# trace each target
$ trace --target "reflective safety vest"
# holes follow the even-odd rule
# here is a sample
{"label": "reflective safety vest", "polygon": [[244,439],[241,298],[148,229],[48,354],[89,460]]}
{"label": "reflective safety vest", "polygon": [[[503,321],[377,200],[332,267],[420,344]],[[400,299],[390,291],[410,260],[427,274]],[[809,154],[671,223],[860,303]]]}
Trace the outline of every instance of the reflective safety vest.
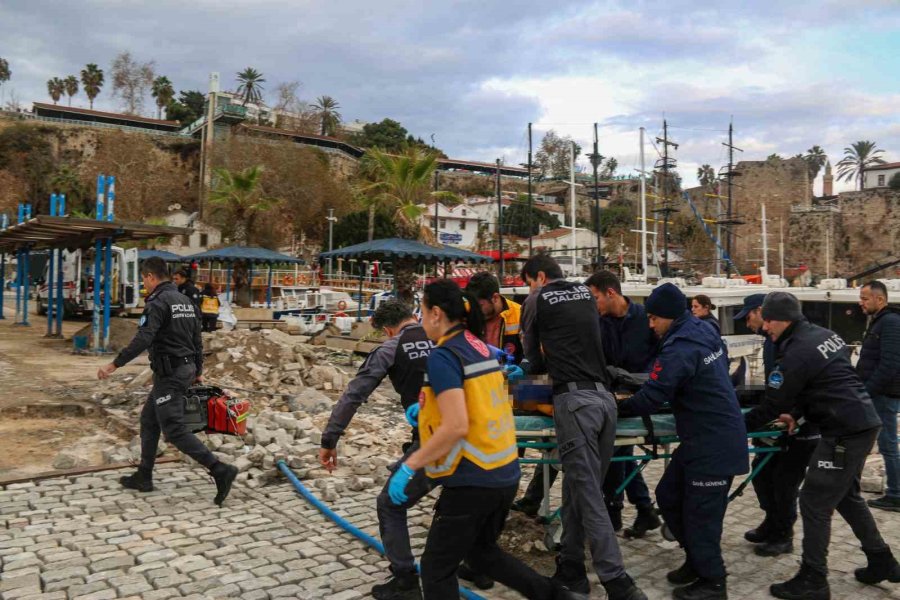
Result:
{"label": "reflective safety vest", "polygon": [[[463,458],[485,471],[497,469],[517,460],[515,425],[511,404],[500,365],[484,343],[467,330],[458,329],[439,339],[437,346],[449,349],[459,359],[463,369],[463,386],[469,423],[469,429],[466,437],[455,444],[448,454],[425,466],[426,475],[433,479],[452,477]],[[431,438],[441,423],[441,415],[435,395],[426,375],[422,390],[424,398],[419,417],[419,432],[423,446]]]}
{"label": "reflective safety vest", "polygon": [[[502,349],[509,354],[515,355],[515,363],[518,364],[524,357],[524,353],[520,335],[521,305],[510,300],[504,299],[506,309],[499,314],[504,323],[501,342],[498,347]],[[488,340],[489,343],[496,345],[494,341]]]}
{"label": "reflective safety vest", "polygon": [[200,309],[202,314],[218,314],[220,306],[219,298],[205,295],[201,295],[201,305]]}

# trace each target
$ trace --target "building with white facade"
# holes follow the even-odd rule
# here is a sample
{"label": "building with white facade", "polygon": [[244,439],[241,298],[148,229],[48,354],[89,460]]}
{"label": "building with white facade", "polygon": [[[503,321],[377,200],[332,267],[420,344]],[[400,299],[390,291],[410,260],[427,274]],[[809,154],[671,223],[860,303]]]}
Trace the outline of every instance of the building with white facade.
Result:
{"label": "building with white facade", "polygon": [[437,221],[438,241],[442,243],[463,248],[473,248],[477,245],[478,228],[480,217],[468,205],[462,204],[455,206],[446,206],[441,203],[427,205],[420,205],[425,211],[420,220],[421,224],[434,231],[435,227],[435,206],[437,210]]}
{"label": "building with white facade", "polygon": [[[593,261],[596,252],[597,236],[595,232],[585,228],[576,228],[574,232],[574,240],[572,229],[568,227],[561,227],[553,230],[544,232],[532,238],[534,252],[543,251],[550,252],[568,275],[581,275],[583,270]],[[572,269],[573,257],[575,262],[575,268]]]}
{"label": "building with white facade", "polygon": [[174,236],[165,244],[157,244],[155,249],[168,251],[181,256],[196,254],[220,246],[222,241],[222,235],[219,229],[211,225],[196,220],[196,213],[189,213],[176,204],[172,206],[170,211],[165,217],[165,224],[171,226],[192,228],[193,232],[188,235]]}
{"label": "building with white facade", "polygon": [[[478,216],[485,225],[486,229],[486,233],[492,236],[496,234],[496,225],[498,221],[498,207],[496,198],[473,197],[466,199],[466,203]],[[562,224],[564,218],[564,208],[558,204],[543,202],[535,198],[533,201],[533,207],[537,209],[557,216]],[[501,195],[502,205],[504,209],[510,206],[515,202],[518,202],[516,195],[512,194]]]}
{"label": "building with white facade", "polygon": [[900,173],[900,162],[894,162],[875,166],[865,169],[863,173],[863,188],[866,189],[880,187],[887,187],[891,179],[895,174]]}

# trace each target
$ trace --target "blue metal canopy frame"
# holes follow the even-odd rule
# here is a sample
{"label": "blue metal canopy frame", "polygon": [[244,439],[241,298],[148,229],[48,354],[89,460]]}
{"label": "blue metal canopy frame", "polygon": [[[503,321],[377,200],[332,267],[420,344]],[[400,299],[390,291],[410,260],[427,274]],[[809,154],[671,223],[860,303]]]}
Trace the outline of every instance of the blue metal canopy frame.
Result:
{"label": "blue metal canopy frame", "polygon": [[151,249],[142,249],[138,251],[138,259],[142,261],[152,257],[160,258],[166,262],[190,262],[189,258],[178,255],[168,251]]}

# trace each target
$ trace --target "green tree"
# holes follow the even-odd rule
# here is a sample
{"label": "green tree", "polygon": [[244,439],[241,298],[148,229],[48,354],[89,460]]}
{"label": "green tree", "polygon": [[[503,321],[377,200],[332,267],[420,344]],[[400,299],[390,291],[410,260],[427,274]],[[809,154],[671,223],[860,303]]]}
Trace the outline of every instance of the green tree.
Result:
{"label": "green tree", "polygon": [[398,122],[385,117],[380,123],[370,123],[365,125],[362,132],[352,136],[351,142],[365,148],[378,148],[386,152],[401,152],[407,145],[406,140],[409,132]]}
{"label": "green tree", "polygon": [[63,80],[57,77],[55,77],[47,81],[48,92],[54,103],[57,104],[61,97],[65,92],[65,84]]}
{"label": "green tree", "polygon": [[172,99],[166,106],[166,119],[179,121],[182,127],[189,125],[199,118],[205,113],[206,99],[202,92],[193,90],[187,91],[180,91],[178,100]]}
{"label": "green tree", "polygon": [[[542,225],[551,230],[560,227],[560,222],[556,215],[532,207],[530,211],[527,202],[527,195],[520,195],[518,201],[503,209],[502,224],[503,233],[527,238],[538,234]],[[529,212],[531,216],[529,229]]]}
{"label": "green tree", "polygon": [[[543,177],[551,177],[564,178],[569,176],[573,141],[570,136],[561,137],[553,130],[549,130],[544,136],[534,158],[534,164]],[[576,161],[581,152],[581,148],[578,144],[574,144]]]}
{"label": "green tree", "polygon": [[893,190],[900,190],[900,172],[893,174],[888,183],[888,187]]}
{"label": "green tree", "polygon": [[[367,234],[369,216],[369,210],[350,213],[339,219],[334,225],[334,248],[340,248],[369,241]],[[384,211],[375,211],[374,216],[374,235],[379,239],[396,237],[396,229],[391,215]]]}
{"label": "green tree", "polygon": [[82,87],[89,100],[89,105],[92,110],[93,107],[93,101],[99,94],[104,82],[104,73],[96,64],[90,63],[80,72]]}
{"label": "green tree", "polygon": [[321,124],[320,135],[325,136],[334,136],[337,132],[342,119],[341,114],[336,110],[340,108],[339,103],[332,97],[326,95],[318,97],[312,107],[316,112]]}
{"label": "green tree", "polygon": [[67,163],[59,167],[50,179],[50,185],[53,192],[66,195],[66,206],[68,214],[83,213],[90,213],[92,197],[81,180],[78,171]]}
{"label": "green tree", "polygon": [[856,179],[860,190],[864,187],[863,177],[865,169],[886,163],[878,155],[883,153],[883,149],[878,149],[875,141],[857,141],[844,149],[844,158],[836,164],[838,168],[838,180],[848,180]]}
{"label": "green tree", "polygon": [[237,74],[237,80],[239,84],[237,90],[238,95],[242,96],[244,105],[250,102],[258,104],[261,103],[263,87],[260,85],[266,81],[263,77],[263,74],[251,67],[247,67],[242,71]]}
{"label": "green tree", "polygon": [[819,145],[813,145],[802,158],[806,161],[808,167],[810,182],[811,182],[815,179],[827,160],[827,156],[824,150]]}
{"label": "green tree", "polygon": [[0,56],[0,84],[1,84],[7,81],[11,78],[11,72],[8,61]]}
{"label": "green tree", "polygon": [[76,76],[70,74],[64,81],[64,86],[65,92],[68,97],[68,105],[71,106],[71,101],[72,97],[78,93],[79,89],[79,82]]}
{"label": "green tree", "polygon": [[23,123],[17,123],[0,131],[0,172],[6,171],[25,186],[22,200],[32,203],[35,214],[46,213],[49,193],[48,183],[56,168],[52,146],[49,139],[53,131],[49,127]]}
{"label": "green tree", "polygon": [[636,216],[633,205],[626,200],[613,200],[606,208],[601,211],[600,220],[601,235],[604,237],[610,237],[618,233],[626,232],[634,227]]}
{"label": "green tree", "polygon": [[717,180],[716,171],[708,164],[704,164],[697,169],[697,177],[701,186],[711,189]]}
{"label": "green tree", "polygon": [[[375,182],[365,187],[364,193],[377,199],[381,207],[393,216],[398,237],[416,240],[426,240],[432,235],[429,229],[422,226],[419,221],[425,210],[422,206],[431,195],[430,189],[433,181],[433,174],[437,166],[437,155],[433,153],[425,153],[417,148],[408,148],[403,154],[395,155],[373,148],[368,153],[375,162]],[[395,281],[397,288],[398,298],[407,303],[412,304],[416,262],[413,258],[403,258],[395,263]]]}
{"label": "green tree", "polygon": [[613,177],[618,167],[618,162],[616,158],[610,156],[606,161],[600,174],[601,179],[609,179]]}
{"label": "green tree", "polygon": [[261,214],[267,212],[277,205],[277,201],[263,196],[260,184],[264,168],[258,165],[236,172],[223,168],[214,169],[215,182],[210,193],[210,202],[218,209],[219,217],[233,242],[238,245],[246,245],[253,239],[255,222]]}
{"label": "green tree", "polygon": [[162,119],[162,109],[170,104],[175,96],[175,92],[171,82],[166,76],[159,76],[153,81],[151,89],[151,95],[155,98],[155,102],[157,106],[157,118]]}
{"label": "green tree", "polygon": [[784,160],[782,156],[776,153],[772,153],[765,159],[768,161],[780,161]]}

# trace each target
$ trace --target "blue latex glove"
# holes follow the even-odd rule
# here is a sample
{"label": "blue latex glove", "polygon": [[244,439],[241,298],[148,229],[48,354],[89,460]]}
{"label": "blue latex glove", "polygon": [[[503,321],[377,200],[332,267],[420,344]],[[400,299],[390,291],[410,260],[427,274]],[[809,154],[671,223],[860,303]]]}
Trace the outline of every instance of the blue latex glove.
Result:
{"label": "blue latex glove", "polygon": [[414,475],[416,473],[403,462],[389,480],[388,489],[388,493],[391,500],[395,505],[400,505],[408,501],[408,497],[405,491],[407,485]]}
{"label": "blue latex glove", "polygon": [[521,380],[525,378],[525,372],[520,366],[512,365],[505,368],[505,372],[507,377],[507,381],[511,383]]}
{"label": "blue latex glove", "polygon": [[405,416],[408,423],[413,427],[418,427],[418,418],[420,410],[420,404],[417,402],[408,407],[405,412]]}

